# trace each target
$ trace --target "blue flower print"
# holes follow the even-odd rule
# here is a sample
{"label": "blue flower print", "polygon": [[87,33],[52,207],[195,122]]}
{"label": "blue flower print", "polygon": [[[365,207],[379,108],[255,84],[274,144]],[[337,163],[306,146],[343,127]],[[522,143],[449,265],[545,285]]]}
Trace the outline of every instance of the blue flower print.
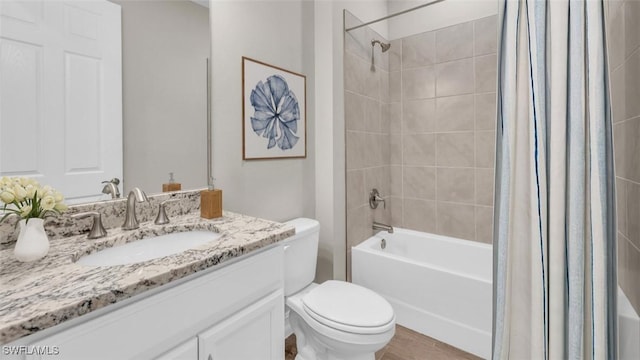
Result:
{"label": "blue flower print", "polygon": [[283,77],[276,75],[271,75],[265,82],[260,81],[251,93],[250,100],[255,112],[251,119],[252,130],[258,135],[270,139],[266,148],[271,149],[277,144],[280,149],[285,150],[292,149],[296,144],[299,138],[296,134],[297,132],[297,123],[300,119],[300,114],[298,102],[295,95],[289,88],[287,83]]}

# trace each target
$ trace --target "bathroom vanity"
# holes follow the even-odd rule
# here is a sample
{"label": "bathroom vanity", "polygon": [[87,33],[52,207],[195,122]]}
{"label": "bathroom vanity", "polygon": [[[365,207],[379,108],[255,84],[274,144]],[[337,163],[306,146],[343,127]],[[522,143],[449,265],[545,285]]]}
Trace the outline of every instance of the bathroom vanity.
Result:
{"label": "bathroom vanity", "polygon": [[[190,214],[175,217],[170,224],[161,226],[146,222],[139,229],[127,232],[113,228],[105,239],[87,240],[85,234],[52,240],[49,256],[35,263],[20,263],[12,258],[10,247],[0,251],[0,329],[1,359],[41,359],[49,358],[72,359],[282,359],[284,355],[283,247],[277,242],[294,234],[292,226],[227,212],[220,219],[206,220]],[[216,231],[219,235],[213,241],[179,253],[138,263],[112,266],[87,266],[76,263],[79,258],[103,249],[156,235],[193,230]]]}

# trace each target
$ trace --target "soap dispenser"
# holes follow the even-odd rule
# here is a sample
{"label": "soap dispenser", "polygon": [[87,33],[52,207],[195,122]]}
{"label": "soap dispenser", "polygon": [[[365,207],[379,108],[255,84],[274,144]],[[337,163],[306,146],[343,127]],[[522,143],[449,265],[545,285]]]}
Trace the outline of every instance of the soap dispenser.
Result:
{"label": "soap dispenser", "polygon": [[162,192],[166,192],[179,191],[181,190],[181,184],[174,181],[174,173],[170,171],[169,176],[169,182],[167,183],[162,184]]}

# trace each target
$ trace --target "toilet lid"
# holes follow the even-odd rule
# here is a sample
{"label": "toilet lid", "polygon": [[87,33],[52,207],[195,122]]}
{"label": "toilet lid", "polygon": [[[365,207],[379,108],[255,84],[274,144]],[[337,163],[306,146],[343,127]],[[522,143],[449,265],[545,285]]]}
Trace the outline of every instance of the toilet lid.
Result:
{"label": "toilet lid", "polygon": [[358,285],[341,281],[330,280],[316,287],[304,296],[302,300],[306,312],[317,321],[325,325],[347,331],[358,333],[374,333],[386,331],[395,318],[393,308],[383,297],[368,289]]}

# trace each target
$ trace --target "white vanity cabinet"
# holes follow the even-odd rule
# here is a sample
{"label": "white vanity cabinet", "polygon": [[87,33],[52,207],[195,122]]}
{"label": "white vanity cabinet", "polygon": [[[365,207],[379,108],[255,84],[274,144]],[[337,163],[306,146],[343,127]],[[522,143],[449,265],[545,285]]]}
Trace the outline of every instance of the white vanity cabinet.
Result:
{"label": "white vanity cabinet", "polygon": [[[193,275],[148,292],[89,314],[19,340],[9,345],[26,345],[30,347],[58,347],[59,354],[55,359],[164,359],[223,360],[284,359],[283,247],[278,245],[269,249],[242,257],[231,264],[217,269],[213,268],[203,271],[200,276]],[[46,359],[54,356],[27,355],[25,359]]]}

